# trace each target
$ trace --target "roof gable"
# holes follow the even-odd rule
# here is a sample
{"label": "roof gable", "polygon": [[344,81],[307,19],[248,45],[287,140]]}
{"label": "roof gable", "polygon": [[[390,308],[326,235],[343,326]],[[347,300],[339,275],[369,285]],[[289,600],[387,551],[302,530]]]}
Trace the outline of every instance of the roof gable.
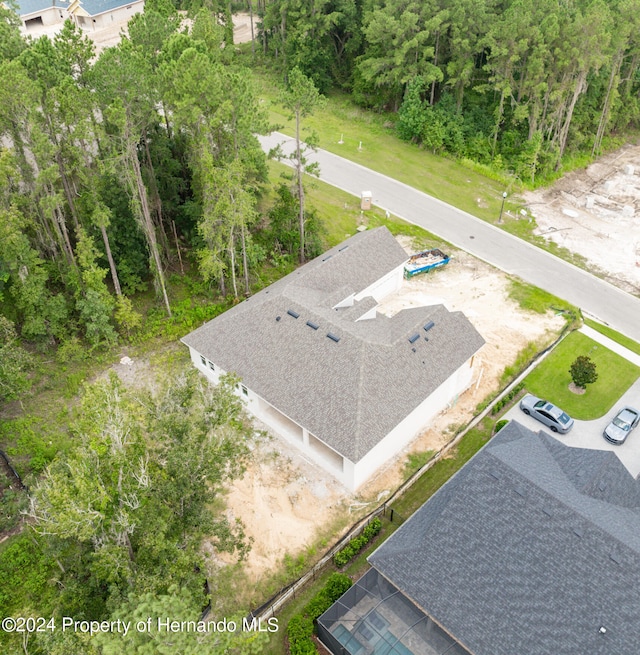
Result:
{"label": "roof gable", "polygon": [[[372,565],[476,655],[539,655],[576,653],[634,655],[640,642],[640,587],[640,507],[629,505],[629,489],[638,485],[623,467],[609,467],[610,453],[594,452],[606,469],[612,486],[623,498],[594,498],[587,483],[578,484],[567,473],[573,456],[577,468],[593,457],[512,422],[369,558]],[[596,477],[604,469],[600,465],[595,472]],[[601,626],[606,628],[606,634],[598,633]]]}
{"label": "roof gable", "polygon": [[[184,342],[225,370],[236,372],[253,391],[353,462],[357,462],[391,430],[479,349],[484,341],[461,312],[449,312],[442,305],[405,310],[392,317],[378,316],[372,320],[357,320],[376,305],[367,297],[349,307],[336,310],[335,305],[372,285],[406,260],[405,252],[385,227],[356,235],[185,337]],[[422,327],[430,320],[436,325],[427,334]]]}

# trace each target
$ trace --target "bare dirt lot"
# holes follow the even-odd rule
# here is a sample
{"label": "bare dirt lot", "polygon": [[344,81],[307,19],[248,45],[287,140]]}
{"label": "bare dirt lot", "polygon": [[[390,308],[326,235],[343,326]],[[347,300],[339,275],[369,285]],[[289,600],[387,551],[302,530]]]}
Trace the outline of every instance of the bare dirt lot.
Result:
{"label": "bare dirt lot", "polygon": [[[244,521],[248,535],[254,538],[254,545],[244,570],[252,580],[275,569],[286,553],[295,555],[325,536],[329,526],[354,522],[358,514],[371,510],[402,481],[402,472],[408,453],[440,449],[451,437],[450,426],[464,424],[473,416],[475,407],[488,393],[497,388],[500,375],[530,341],[548,341],[563,325],[562,319],[552,315],[542,316],[522,311],[508,296],[508,280],[502,273],[462,252],[456,252],[448,266],[433,273],[406,281],[400,293],[386,300],[379,310],[390,315],[406,308],[443,302],[451,311],[463,310],[487,342],[477,357],[476,377],[470,389],[452,406],[435,419],[406,451],[402,453],[354,497],[325,472],[302,458],[294,448],[275,437],[263,444],[256,460],[242,479],[233,484],[228,497],[229,514]],[[408,252],[414,252],[408,240],[400,239]]]}
{"label": "bare dirt lot", "polygon": [[628,144],[617,151],[602,157],[587,168],[569,173],[550,187],[523,194],[524,201],[537,223],[536,233],[582,256],[609,281],[631,293],[640,294],[640,145]]}

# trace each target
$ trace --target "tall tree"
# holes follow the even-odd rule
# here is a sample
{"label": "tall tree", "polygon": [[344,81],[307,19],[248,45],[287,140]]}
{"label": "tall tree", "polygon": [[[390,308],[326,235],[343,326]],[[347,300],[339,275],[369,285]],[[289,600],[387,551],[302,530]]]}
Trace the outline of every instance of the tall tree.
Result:
{"label": "tall tree", "polygon": [[145,237],[150,255],[150,265],[157,292],[162,297],[167,313],[172,316],[167,291],[163,263],[150,205],[148,189],[144,182],[138,148],[142,138],[152,122],[156,120],[154,89],[151,80],[151,70],[148,62],[132,45],[130,41],[124,39],[118,46],[103,51],[95,66],[96,85],[100,94],[104,115],[112,127],[111,139],[114,153],[120,158],[120,170],[124,175],[130,195],[131,208]]}
{"label": "tall tree", "polygon": [[288,87],[281,96],[281,101],[284,107],[291,112],[291,118],[295,118],[295,151],[289,156],[293,163],[295,174],[295,182],[299,206],[299,220],[300,242],[299,259],[300,263],[304,263],[306,259],[305,248],[305,201],[303,181],[303,174],[318,174],[319,168],[316,163],[309,163],[305,155],[308,150],[315,150],[317,143],[317,138],[312,132],[303,143],[301,134],[302,130],[302,120],[324,105],[324,96],[320,95],[314,83],[297,68],[290,71]]}

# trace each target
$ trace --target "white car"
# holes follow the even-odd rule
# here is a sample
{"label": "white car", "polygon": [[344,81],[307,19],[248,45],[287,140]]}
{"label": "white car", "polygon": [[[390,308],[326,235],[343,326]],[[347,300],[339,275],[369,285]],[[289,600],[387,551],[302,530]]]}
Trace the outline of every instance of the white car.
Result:
{"label": "white car", "polygon": [[620,410],[614,418],[605,429],[603,433],[604,438],[610,442],[617,445],[624,443],[630,432],[637,426],[640,421],[640,412],[636,409],[627,406]]}

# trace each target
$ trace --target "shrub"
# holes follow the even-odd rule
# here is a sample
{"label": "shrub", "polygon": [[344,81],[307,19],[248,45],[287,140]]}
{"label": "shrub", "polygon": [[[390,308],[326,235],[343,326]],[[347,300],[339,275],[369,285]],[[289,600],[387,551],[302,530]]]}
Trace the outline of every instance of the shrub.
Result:
{"label": "shrub", "polygon": [[334,564],[339,568],[344,566],[359,553],[361,549],[365,546],[380,532],[382,525],[380,519],[375,518],[365,527],[361,535],[353,539],[341,550],[334,555]]}
{"label": "shrub", "polygon": [[289,622],[287,629],[290,655],[317,655],[317,649],[311,638],[314,632],[314,621],[322,614],[351,586],[352,582],[348,576],[338,573],[332,573],[324,586],[309,602],[300,613],[293,616]]}
{"label": "shrub", "polygon": [[598,378],[598,374],[596,370],[596,364],[587,356],[582,355],[577,357],[575,361],[572,363],[569,371],[573,381],[576,386],[585,389],[586,385],[594,383]]}
{"label": "shrub", "polygon": [[491,411],[492,415],[494,415],[501,411],[504,407],[514,399],[524,388],[524,383],[519,383],[521,384],[516,385],[512,390],[501,399],[497,401]]}
{"label": "shrub", "polygon": [[505,419],[504,419],[497,421],[495,428],[495,433],[498,433],[505,425],[509,423],[509,420]]}

